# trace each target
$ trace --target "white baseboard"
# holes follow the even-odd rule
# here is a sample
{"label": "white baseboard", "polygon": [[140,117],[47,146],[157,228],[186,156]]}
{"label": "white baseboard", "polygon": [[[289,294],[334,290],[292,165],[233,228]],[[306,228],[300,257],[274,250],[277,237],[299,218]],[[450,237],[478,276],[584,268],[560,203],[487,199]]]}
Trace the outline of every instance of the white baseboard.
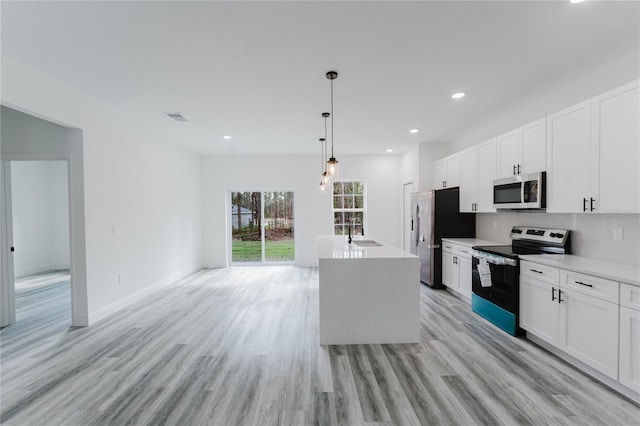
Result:
{"label": "white baseboard", "polygon": [[48,264],[35,266],[24,267],[19,269],[14,270],[14,277],[19,278],[36,274],[57,270],[70,269],[70,264],[58,263],[52,263]]}
{"label": "white baseboard", "polygon": [[202,268],[197,268],[197,269],[181,272],[168,277],[150,285],[140,290],[114,302],[93,312],[88,313],[87,325],[93,325],[99,321],[119,311],[153,293],[163,288],[200,270]]}

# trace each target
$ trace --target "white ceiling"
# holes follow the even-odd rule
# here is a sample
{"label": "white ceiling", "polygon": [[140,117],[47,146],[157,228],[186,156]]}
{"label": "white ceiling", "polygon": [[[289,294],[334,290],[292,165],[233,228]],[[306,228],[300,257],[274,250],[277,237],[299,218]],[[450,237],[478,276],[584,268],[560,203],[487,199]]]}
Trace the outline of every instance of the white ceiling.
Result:
{"label": "white ceiling", "polygon": [[[513,104],[567,82],[572,76],[640,46],[640,2],[586,2],[574,5],[566,1],[519,2],[184,2],[2,2],[2,53],[102,99],[107,107],[126,113],[143,125],[156,129],[201,153],[317,153],[323,130],[322,112],[329,109],[329,83],[324,74],[331,69],[340,72],[335,84],[335,153],[380,153],[391,147],[397,152],[416,142],[448,142]],[[181,112],[189,121],[184,123],[171,121],[163,112]],[[469,93],[463,100],[453,101],[449,96],[460,89]],[[414,126],[422,131],[415,136],[407,131]],[[233,136],[232,142],[221,139],[226,133]]]}

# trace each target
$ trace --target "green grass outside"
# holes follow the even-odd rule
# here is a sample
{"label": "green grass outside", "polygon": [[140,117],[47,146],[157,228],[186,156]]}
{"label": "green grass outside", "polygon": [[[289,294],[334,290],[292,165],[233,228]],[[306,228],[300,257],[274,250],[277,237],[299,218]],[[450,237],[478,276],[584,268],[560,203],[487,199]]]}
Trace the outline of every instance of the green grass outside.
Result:
{"label": "green grass outside", "polygon": [[[246,241],[232,240],[232,262],[261,262],[261,241]],[[265,241],[265,261],[293,261],[295,252],[293,240],[283,240],[279,241]]]}

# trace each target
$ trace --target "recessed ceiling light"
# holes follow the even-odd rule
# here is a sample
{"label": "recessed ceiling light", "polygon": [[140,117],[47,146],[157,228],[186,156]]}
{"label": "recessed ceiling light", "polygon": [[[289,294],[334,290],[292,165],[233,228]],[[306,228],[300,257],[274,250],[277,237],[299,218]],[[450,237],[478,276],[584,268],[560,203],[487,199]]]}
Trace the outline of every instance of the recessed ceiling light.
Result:
{"label": "recessed ceiling light", "polygon": [[459,99],[465,96],[465,93],[463,92],[457,92],[450,96],[454,99]]}
{"label": "recessed ceiling light", "polygon": [[583,2],[585,0],[570,0],[570,3],[575,4]]}
{"label": "recessed ceiling light", "polygon": [[409,132],[409,133],[414,134],[419,132],[419,129],[415,128],[414,129],[410,129]]}
{"label": "recessed ceiling light", "polygon": [[223,139],[228,140],[232,139],[232,137],[228,135],[224,135],[223,138]]}
{"label": "recessed ceiling light", "polygon": [[393,149],[387,149],[386,152],[389,153],[393,152]]}

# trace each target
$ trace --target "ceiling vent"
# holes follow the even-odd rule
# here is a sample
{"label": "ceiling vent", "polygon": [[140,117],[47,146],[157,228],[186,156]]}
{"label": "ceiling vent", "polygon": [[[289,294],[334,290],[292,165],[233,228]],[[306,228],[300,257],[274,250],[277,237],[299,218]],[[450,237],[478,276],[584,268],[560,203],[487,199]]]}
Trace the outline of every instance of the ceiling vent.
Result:
{"label": "ceiling vent", "polygon": [[173,113],[165,113],[167,116],[175,120],[176,121],[187,121],[187,119],[181,115],[182,114],[175,112],[171,112]]}

